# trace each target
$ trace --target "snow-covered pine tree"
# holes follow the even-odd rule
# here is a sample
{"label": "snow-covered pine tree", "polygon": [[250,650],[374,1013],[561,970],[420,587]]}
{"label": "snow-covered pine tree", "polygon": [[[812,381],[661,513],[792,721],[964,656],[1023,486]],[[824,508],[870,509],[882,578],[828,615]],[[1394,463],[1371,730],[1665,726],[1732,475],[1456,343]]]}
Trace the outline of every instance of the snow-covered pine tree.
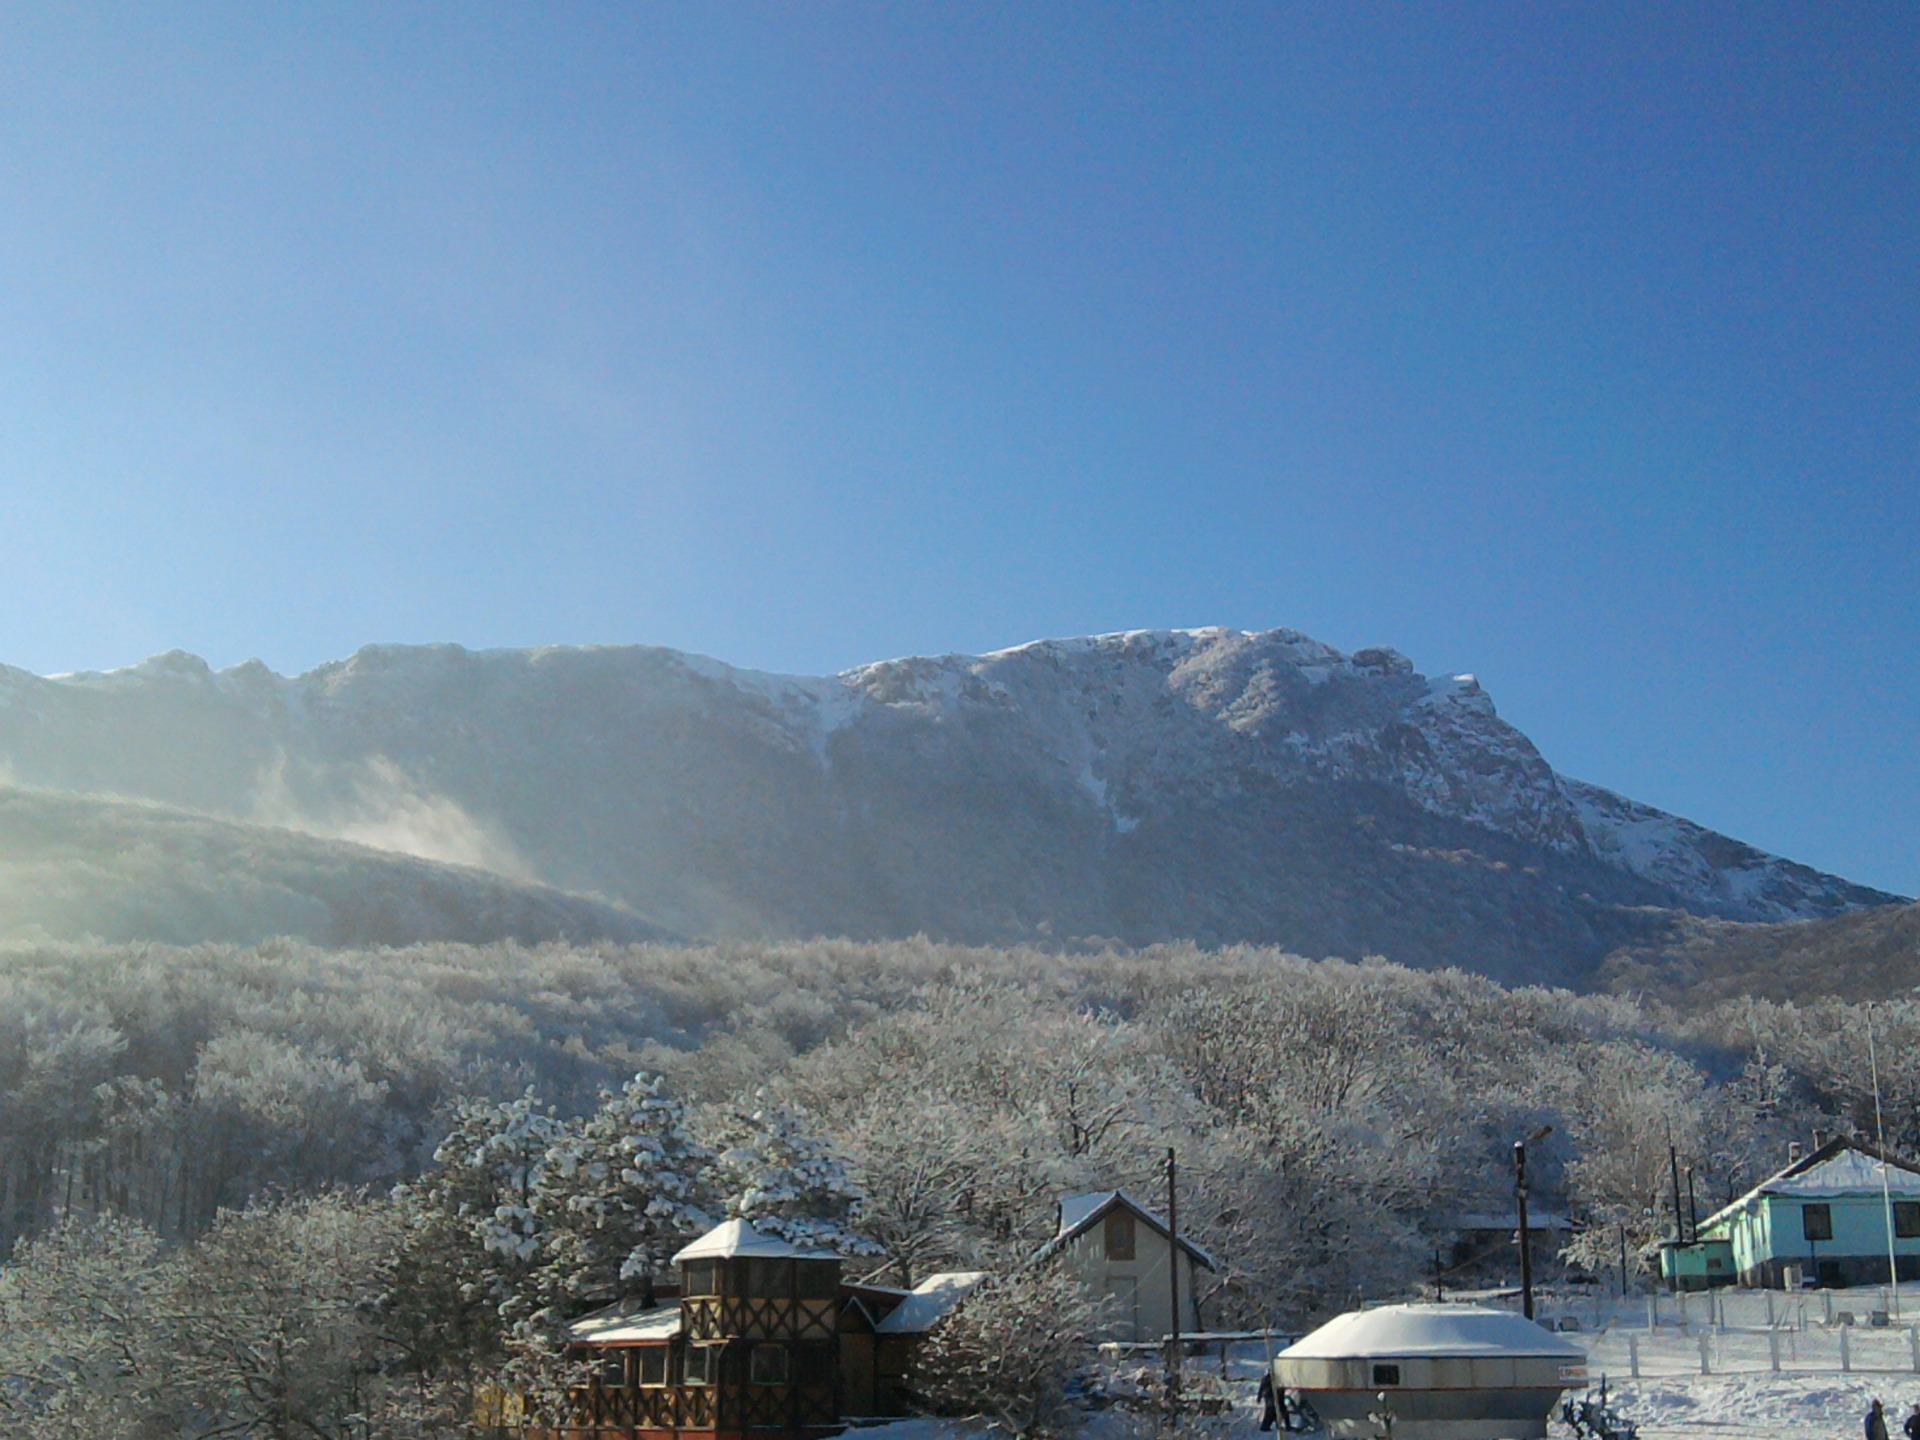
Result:
{"label": "snow-covered pine tree", "polygon": [[642,1072],[617,1092],[604,1095],[598,1111],[556,1135],[535,1175],[530,1206],[542,1236],[542,1257],[533,1286],[537,1303],[530,1317],[546,1327],[566,1319],[583,1304],[645,1293],[676,1250],[714,1224],[716,1206],[709,1177],[712,1155],[691,1133],[684,1104],[665,1093],[662,1077]]}
{"label": "snow-covered pine tree", "polygon": [[403,1228],[388,1309],[395,1338],[422,1369],[483,1363],[498,1355],[506,1333],[503,1312],[525,1289],[541,1255],[540,1224],[532,1209],[536,1177],[563,1125],[528,1092],[508,1102],[472,1100],[457,1107],[450,1132],[435,1151],[433,1167],[393,1196]]}
{"label": "snow-covered pine tree", "polygon": [[767,1101],[763,1093],[755,1096],[755,1108],[721,1107],[709,1113],[709,1142],[714,1153],[713,1182],[729,1217],[749,1220],[756,1228],[804,1248],[832,1249],[847,1255],[879,1255],[882,1249],[859,1232],[859,1218],[866,1196],[847,1158],[817,1132],[807,1112],[794,1105]]}

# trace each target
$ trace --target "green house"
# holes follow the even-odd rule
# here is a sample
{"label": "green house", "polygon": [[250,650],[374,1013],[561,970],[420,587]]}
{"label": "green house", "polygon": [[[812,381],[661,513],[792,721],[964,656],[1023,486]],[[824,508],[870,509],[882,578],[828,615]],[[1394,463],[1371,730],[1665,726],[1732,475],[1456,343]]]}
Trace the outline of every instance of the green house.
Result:
{"label": "green house", "polygon": [[1725,1239],[1703,1237],[1691,1243],[1665,1242],[1660,1247],[1660,1272],[1662,1280],[1670,1289],[1693,1291],[1735,1284],[1737,1277],[1732,1244]]}
{"label": "green house", "polygon": [[[1825,1288],[1883,1283],[1888,1280],[1890,1247],[1899,1280],[1920,1279],[1920,1168],[1855,1140],[1835,1139],[1802,1156],[1700,1224],[1696,1244],[1674,1249],[1695,1252],[1684,1257],[1687,1270],[1730,1248],[1732,1266],[1742,1285],[1795,1289],[1810,1284]],[[1674,1279],[1682,1280],[1681,1257],[1676,1253]]]}

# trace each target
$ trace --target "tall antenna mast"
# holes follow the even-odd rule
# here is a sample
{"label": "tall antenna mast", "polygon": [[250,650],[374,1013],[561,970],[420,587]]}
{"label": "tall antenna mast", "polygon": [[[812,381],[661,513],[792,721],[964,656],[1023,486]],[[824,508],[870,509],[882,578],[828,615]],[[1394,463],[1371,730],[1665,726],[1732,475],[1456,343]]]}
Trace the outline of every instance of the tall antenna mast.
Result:
{"label": "tall antenna mast", "polygon": [[1877,1069],[1877,1057],[1872,1006],[1869,1002],[1866,1012],[1871,1074],[1873,1089],[1878,1167],[1882,1183],[1889,1264],[1889,1291],[1894,1321],[1900,1320],[1900,1310],[1894,1222],[1890,1194],[1889,1165],[1886,1155]]}

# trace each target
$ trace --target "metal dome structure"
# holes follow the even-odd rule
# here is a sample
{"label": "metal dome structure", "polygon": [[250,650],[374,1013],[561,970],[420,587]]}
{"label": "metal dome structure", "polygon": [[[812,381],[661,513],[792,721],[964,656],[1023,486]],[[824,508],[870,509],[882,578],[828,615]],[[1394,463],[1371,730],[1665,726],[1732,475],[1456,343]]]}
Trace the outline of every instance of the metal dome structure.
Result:
{"label": "metal dome structure", "polygon": [[1335,1437],[1372,1437],[1388,1433],[1380,1416],[1390,1412],[1394,1440],[1526,1440],[1547,1435],[1547,1419],[1563,1390],[1585,1387],[1587,1355],[1579,1346],[1510,1311],[1472,1305],[1437,1303],[1384,1306],[1340,1315],[1280,1353],[1273,1361],[1274,1383],[1303,1395]]}

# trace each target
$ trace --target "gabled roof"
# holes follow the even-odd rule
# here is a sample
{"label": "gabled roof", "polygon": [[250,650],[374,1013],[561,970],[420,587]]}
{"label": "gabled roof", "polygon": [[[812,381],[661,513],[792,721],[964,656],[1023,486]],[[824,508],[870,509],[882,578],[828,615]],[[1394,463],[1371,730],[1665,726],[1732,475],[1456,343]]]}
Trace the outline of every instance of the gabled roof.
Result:
{"label": "gabled roof", "polygon": [[906,1296],[899,1305],[874,1327],[877,1334],[914,1334],[928,1332],[986,1278],[986,1272],[964,1271],[931,1275]]}
{"label": "gabled roof", "polygon": [[671,1263],[678,1264],[693,1260],[742,1257],[763,1258],[794,1258],[816,1260],[839,1260],[839,1256],[831,1251],[811,1251],[801,1250],[782,1238],[761,1233],[744,1220],[734,1219],[721,1224],[674,1255]]}
{"label": "gabled roof", "polygon": [[581,1318],[568,1326],[568,1338],[574,1344],[612,1345],[666,1342],[679,1333],[682,1309],[676,1304],[639,1310],[624,1306],[614,1306]]}
{"label": "gabled roof", "polygon": [[[1031,1260],[1038,1262],[1055,1254],[1104,1219],[1107,1214],[1117,1208],[1128,1209],[1141,1222],[1164,1238],[1170,1236],[1166,1221],[1125,1191],[1081,1192],[1066,1196],[1060,1202],[1060,1220],[1057,1234],[1036,1252]],[[1209,1253],[1182,1235],[1177,1242],[1194,1262],[1211,1271],[1218,1271],[1217,1263]]]}
{"label": "gabled roof", "polygon": [[1840,1137],[1823,1144],[1809,1154],[1783,1168],[1701,1223],[1703,1229],[1745,1208],[1763,1196],[1809,1199],[1855,1195],[1880,1196],[1884,1193],[1905,1198],[1920,1198],[1920,1166],[1864,1142]]}

